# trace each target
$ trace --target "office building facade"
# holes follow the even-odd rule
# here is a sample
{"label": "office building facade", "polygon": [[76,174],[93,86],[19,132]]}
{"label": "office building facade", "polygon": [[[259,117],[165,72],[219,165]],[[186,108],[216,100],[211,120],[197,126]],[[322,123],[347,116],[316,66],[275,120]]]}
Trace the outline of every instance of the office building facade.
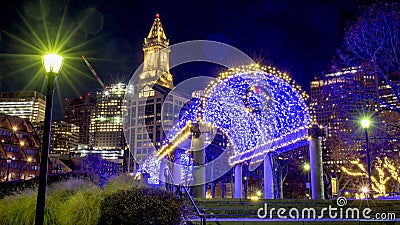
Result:
{"label": "office building facade", "polygon": [[65,122],[75,125],[79,127],[79,135],[78,144],[82,146],[89,146],[89,131],[91,115],[94,111],[96,107],[96,93],[89,93],[84,96],[80,96],[79,98],[71,99],[66,99],[65,117],[64,118]]}
{"label": "office building facade", "polygon": [[35,132],[33,125],[28,119],[19,117],[0,114],[0,181],[10,181],[22,179],[23,180],[30,179],[39,175],[40,165],[40,148],[41,144],[39,139]]}
{"label": "office building facade", "polygon": [[17,116],[21,118],[29,119],[33,123],[38,123],[44,121],[45,113],[45,96],[37,91],[17,91],[15,92],[0,92],[0,113],[13,116]]}
{"label": "office building facade", "polygon": [[78,149],[79,131],[79,127],[73,124],[65,122],[66,121],[52,121],[52,127],[50,143],[50,153],[55,154],[67,154],[71,151]]}
{"label": "office building facade", "polygon": [[103,158],[108,159],[121,159],[124,155],[125,145],[125,139],[123,133],[123,120],[122,118],[125,111],[124,96],[127,88],[126,84],[119,83],[117,84],[112,84],[108,86],[102,91],[97,93],[96,107],[91,114],[89,132],[89,149],[95,150],[92,153],[101,153]]}

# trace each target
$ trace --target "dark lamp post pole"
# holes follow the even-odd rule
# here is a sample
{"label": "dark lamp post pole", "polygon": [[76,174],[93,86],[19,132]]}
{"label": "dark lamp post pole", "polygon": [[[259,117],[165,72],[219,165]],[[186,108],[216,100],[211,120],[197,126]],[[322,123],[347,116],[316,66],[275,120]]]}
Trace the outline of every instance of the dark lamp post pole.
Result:
{"label": "dark lamp post pole", "polygon": [[365,118],[360,121],[360,122],[363,129],[364,130],[366,147],[366,158],[367,166],[368,184],[368,190],[369,188],[368,198],[371,198],[372,194],[371,193],[372,189],[371,182],[371,166],[370,159],[369,146],[368,129],[371,124],[371,120],[369,118]]}
{"label": "dark lamp post pole", "polygon": [[50,142],[51,129],[52,113],[53,100],[54,86],[58,72],[62,64],[63,57],[55,54],[48,54],[43,57],[43,64],[46,70],[47,84],[46,104],[43,137],[41,157],[40,161],[39,184],[37,200],[35,224],[38,225],[43,225],[44,223],[45,206],[46,198],[47,177],[48,171],[48,162]]}
{"label": "dark lamp post pole", "polygon": [[310,170],[311,168],[309,163],[307,163],[303,165],[304,170],[307,172],[307,186],[306,184],[307,193],[309,196],[310,198],[311,191],[310,176]]}

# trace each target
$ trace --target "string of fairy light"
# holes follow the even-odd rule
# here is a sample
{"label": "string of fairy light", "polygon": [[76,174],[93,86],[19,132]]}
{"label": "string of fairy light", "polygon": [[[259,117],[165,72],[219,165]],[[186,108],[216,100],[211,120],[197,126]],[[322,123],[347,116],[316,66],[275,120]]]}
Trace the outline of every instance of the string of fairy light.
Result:
{"label": "string of fairy light", "polygon": [[[255,164],[261,161],[268,152],[288,147],[308,137],[307,129],[311,122],[308,109],[305,103],[309,97],[293,79],[288,74],[278,71],[275,67],[253,64],[230,69],[220,74],[216,81],[211,81],[200,100],[194,102],[185,113],[180,121],[170,130],[165,139],[162,146],[152,159],[160,160],[175,151],[178,146],[192,135],[192,124],[197,123],[219,128],[233,146],[235,154],[229,158],[229,164],[232,165],[256,158]],[[182,164],[191,165],[190,154],[182,153]],[[155,173],[159,173],[159,168],[147,168]],[[255,151],[262,146],[262,151]],[[155,165],[156,163],[149,163]]]}
{"label": "string of fairy light", "polygon": [[[398,183],[400,183],[399,174],[400,170],[396,167],[395,163],[386,157],[385,157],[383,161],[379,158],[376,158],[376,162],[374,168],[375,173],[371,177],[371,187],[374,197],[387,196],[386,189],[389,181],[393,180]],[[354,168],[351,170],[343,165],[341,168],[345,173],[352,177],[362,177],[367,178],[368,174],[366,169],[363,163],[358,159],[350,161],[350,163]],[[358,198],[363,198],[364,194],[365,193],[361,193],[364,187],[360,187],[360,192],[355,196]]]}
{"label": "string of fairy light", "polygon": [[[310,97],[293,81],[288,74],[281,72],[270,66],[265,67],[254,64],[231,69],[221,74],[217,82],[210,83],[202,99],[202,107],[198,118],[202,118],[204,121],[213,123],[224,131],[226,135],[232,139],[236,148],[236,155],[231,157],[229,161],[231,165],[243,162],[256,157],[260,158],[257,162],[262,161],[266,153],[291,145],[308,137],[308,127],[311,122],[307,107],[305,102]],[[259,89],[260,94],[268,103],[251,106],[251,101],[246,99],[249,95],[248,91],[251,91]],[[252,155],[259,146],[263,146],[263,150]],[[254,108],[263,108],[257,112],[254,112]],[[250,103],[248,106],[244,100]],[[245,111],[241,108],[244,107]]]}
{"label": "string of fairy light", "polygon": [[[160,164],[160,160],[169,154],[174,150],[187,139],[188,139],[191,134],[190,130],[192,125],[192,121],[196,121],[196,117],[199,106],[200,100],[195,100],[189,108],[185,111],[180,119],[174,127],[168,131],[164,140],[161,148],[154,155],[150,155],[142,164],[140,171],[144,170],[149,173],[151,178],[147,181],[151,184],[159,184]],[[189,174],[191,174],[191,166],[193,165],[193,161],[187,151],[186,153],[181,153],[180,156],[179,165],[181,165],[181,182],[189,183],[192,178]]]}

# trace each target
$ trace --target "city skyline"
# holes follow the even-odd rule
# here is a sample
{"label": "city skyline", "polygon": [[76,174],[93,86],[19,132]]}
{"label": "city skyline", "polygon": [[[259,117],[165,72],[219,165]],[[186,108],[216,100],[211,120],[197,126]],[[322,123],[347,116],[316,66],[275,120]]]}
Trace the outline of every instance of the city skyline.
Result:
{"label": "city skyline", "polygon": [[[233,2],[229,4],[217,3],[213,4],[201,3],[192,3],[168,4],[160,2],[144,3],[108,2],[104,1],[79,3],[71,0],[68,7],[68,12],[71,16],[78,15],[83,12],[93,11],[101,15],[101,27],[96,19],[90,19],[90,29],[84,26],[80,32],[80,37],[86,40],[97,39],[97,48],[93,50],[88,48],[76,53],[73,57],[79,58],[83,52],[106,84],[116,83],[129,80],[131,74],[143,60],[141,45],[156,13],[159,13],[170,40],[170,45],[185,41],[203,39],[219,41],[233,46],[243,51],[255,60],[267,65],[271,63],[281,70],[288,72],[308,92],[309,83],[314,76],[320,75],[322,71],[329,68],[335,49],[340,47],[342,39],[346,20],[350,20],[356,17],[360,5],[359,1],[338,1],[330,3],[324,3],[320,1],[299,3],[299,1],[274,3],[270,1],[260,1],[252,4],[248,3]],[[60,76],[59,87],[61,95],[55,97],[55,119],[61,119],[65,103],[59,101],[65,98],[74,98],[100,89],[100,85],[94,80],[83,61],[74,59],[74,67],[82,73],[77,76],[80,83],[75,83],[73,87]],[[2,32],[1,45],[1,53],[5,57],[12,52],[8,45],[13,42],[3,31],[18,35],[17,25],[21,25],[17,10],[34,26],[41,23],[32,14],[33,5],[22,2],[15,2],[5,4],[1,28]],[[200,75],[212,76],[216,77],[222,68],[209,63],[190,63],[171,69],[176,84],[188,78]],[[27,82],[23,79],[19,80],[10,79],[10,71],[9,64],[18,65],[6,58],[2,58],[2,66],[0,85],[0,91],[16,90],[25,86]],[[129,10],[137,11],[128,17],[124,13]],[[40,90],[41,83],[32,86]],[[203,13],[196,9],[205,9]]]}
{"label": "city skyline", "polygon": [[250,2],[236,0],[172,1],[43,0],[5,2],[0,11],[0,153],[0,198],[1,224],[38,224],[63,221],[74,224],[208,224],[299,222],[347,223],[400,221],[400,137],[400,3],[373,0],[258,0]]}

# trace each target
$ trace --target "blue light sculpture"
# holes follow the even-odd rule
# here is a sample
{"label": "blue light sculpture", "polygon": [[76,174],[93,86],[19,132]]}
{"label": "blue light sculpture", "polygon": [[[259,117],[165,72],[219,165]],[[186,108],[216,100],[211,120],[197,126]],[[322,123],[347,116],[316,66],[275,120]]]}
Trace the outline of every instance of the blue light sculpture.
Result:
{"label": "blue light sculpture", "polygon": [[[159,159],[175,150],[177,146],[183,142],[182,137],[190,137],[190,126],[198,122],[209,124],[219,129],[228,137],[233,148],[233,152],[226,163],[230,167],[240,162],[250,161],[250,170],[254,170],[264,159],[269,152],[284,152],[305,144],[308,136],[308,128],[311,123],[309,112],[305,102],[308,96],[287,74],[279,71],[272,67],[262,67],[258,65],[250,65],[231,69],[221,74],[217,82],[213,82],[208,86],[202,99],[191,106],[183,118],[169,132],[159,151],[156,155]],[[150,170],[152,175],[158,177],[159,167],[154,161],[157,157],[151,156],[151,160],[143,165],[149,171],[149,164],[156,166]],[[188,170],[193,166],[185,165],[181,170]],[[186,163],[191,160],[186,159]],[[182,174],[188,172],[182,171]]]}

